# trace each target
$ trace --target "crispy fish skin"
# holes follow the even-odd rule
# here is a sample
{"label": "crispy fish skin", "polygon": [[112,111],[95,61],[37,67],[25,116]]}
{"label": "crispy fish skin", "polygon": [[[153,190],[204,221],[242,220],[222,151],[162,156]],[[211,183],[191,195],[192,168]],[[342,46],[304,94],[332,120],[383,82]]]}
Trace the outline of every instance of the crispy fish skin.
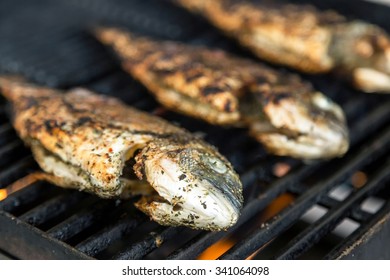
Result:
{"label": "crispy fish skin", "polygon": [[[225,124],[236,123],[239,119],[237,95],[239,96],[244,86],[241,75],[229,61],[224,62],[225,54],[219,51],[212,51],[202,48],[192,47],[172,42],[158,42],[142,37],[138,37],[115,28],[98,28],[95,32],[96,36],[104,43],[111,45],[122,59],[124,69],[141,82],[155,95],[159,102],[170,108],[186,113],[193,112],[192,116],[204,119],[211,123],[218,124]],[[197,100],[197,108],[194,112],[193,100]],[[179,91],[181,96],[176,96]],[[215,64],[215,60],[220,61]]]}
{"label": "crispy fish skin", "polygon": [[348,149],[348,133],[344,115],[340,107],[312,88],[310,84],[304,82],[297,76],[285,73],[278,72],[258,63],[236,57],[220,50],[213,50],[197,46],[191,46],[169,41],[161,42],[131,34],[115,28],[100,28],[95,31],[98,40],[113,48],[120,58],[124,69],[145,85],[163,105],[169,108],[206,121],[213,124],[248,127],[252,135],[274,154],[291,156],[306,159],[317,159],[330,158],[343,155]]}
{"label": "crispy fish skin", "polygon": [[277,3],[254,3],[250,1],[218,0],[173,0],[179,5],[191,11],[202,15],[218,28],[237,40],[260,58],[275,63],[288,66],[304,72],[314,74],[335,71],[351,80],[355,87],[367,92],[390,93],[390,37],[385,31],[377,26],[360,20],[349,21],[343,16],[333,11],[320,11],[309,5],[298,5]]}
{"label": "crispy fish skin", "polygon": [[184,225],[195,229],[222,230],[231,226],[237,221],[243,201],[241,183],[230,163],[211,146],[184,130],[156,117],[129,107],[114,98],[97,95],[85,89],[78,88],[65,92],[0,77],[0,91],[12,104],[15,129],[26,144],[30,146],[37,162],[45,172],[44,179],[62,187],[83,190],[93,193],[103,198],[127,197],[141,194],[142,198],[135,205],[159,224],[177,226]]}

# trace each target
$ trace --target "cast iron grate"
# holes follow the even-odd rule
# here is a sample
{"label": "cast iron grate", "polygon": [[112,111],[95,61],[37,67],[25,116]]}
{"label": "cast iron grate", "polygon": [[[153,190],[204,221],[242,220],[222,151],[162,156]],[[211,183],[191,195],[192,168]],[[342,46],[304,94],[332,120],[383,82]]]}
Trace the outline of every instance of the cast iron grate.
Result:
{"label": "cast iron grate", "polygon": [[[112,1],[97,0],[63,1],[38,0],[33,2],[2,0],[0,5],[0,68],[2,72],[20,73],[38,82],[64,88],[81,85],[102,93],[118,97],[133,106],[157,114],[190,130],[201,134],[227,156],[241,176],[244,184],[245,206],[238,224],[226,232],[206,232],[158,226],[134,208],[131,201],[103,200],[81,192],[61,189],[44,182],[34,181],[27,175],[39,169],[30,154],[18,138],[9,122],[5,100],[0,100],[0,187],[8,191],[24,186],[0,202],[0,248],[16,258],[137,259],[192,259],[200,257],[212,258],[204,252],[223,247],[215,257],[223,259],[267,258],[286,259],[313,258],[390,258],[390,253],[381,247],[381,239],[389,240],[390,191],[384,187],[390,182],[389,156],[390,140],[390,101],[387,96],[368,95],[354,91],[333,77],[307,77],[321,90],[341,104],[347,114],[351,135],[351,150],[344,158],[307,164],[289,158],[270,156],[242,130],[218,128],[165,110],[159,106],[144,88],[120,70],[110,55],[88,33],[88,28],[97,24],[117,24],[142,34],[223,48],[246,56],[250,55],[199,18],[193,16],[165,1],[152,0]],[[390,9],[365,2],[335,1],[312,1],[324,8],[335,8],[345,13],[377,23],[390,30],[386,16]],[[337,234],[337,230],[344,221],[351,221],[356,225],[355,230],[346,235]],[[316,207],[324,210],[322,216],[308,222],[304,217]],[[374,212],[362,207],[369,198],[381,202]],[[341,186],[350,191],[342,200],[330,194]],[[286,175],[276,172],[279,167],[290,169]],[[365,181],[355,183],[362,175]]]}

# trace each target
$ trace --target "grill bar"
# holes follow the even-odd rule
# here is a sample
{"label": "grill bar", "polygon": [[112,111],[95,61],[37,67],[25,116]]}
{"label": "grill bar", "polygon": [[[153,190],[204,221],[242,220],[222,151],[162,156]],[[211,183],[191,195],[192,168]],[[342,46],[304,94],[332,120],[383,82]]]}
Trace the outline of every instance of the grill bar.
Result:
{"label": "grill bar", "polygon": [[58,188],[54,187],[48,188],[47,184],[41,181],[39,181],[29,185],[29,186],[9,195],[6,200],[0,202],[0,209],[6,212],[14,214],[15,213],[20,212],[24,209],[28,207],[32,204],[35,203],[41,199],[44,199],[53,195],[59,191]]}
{"label": "grill bar", "polygon": [[[172,5],[168,1],[148,0],[118,0],[110,2],[86,0],[76,1],[27,3],[22,7],[10,0],[2,0],[12,7],[0,20],[0,36],[5,40],[0,46],[0,69],[18,72],[38,82],[60,87],[82,86],[116,97],[140,109],[154,112],[170,121],[179,122],[183,127],[206,134],[206,140],[217,146],[232,163],[241,176],[244,187],[245,206],[237,224],[226,232],[195,232],[178,228],[164,228],[150,221],[127,202],[127,206],[115,201],[105,201],[87,194],[57,188],[42,182],[32,183],[0,203],[0,248],[19,258],[98,258],[117,259],[152,258],[156,256],[167,256],[171,259],[192,259],[197,257],[211,245],[220,240],[240,241],[220,258],[245,258],[263,245],[266,252],[294,225],[299,226],[302,213],[317,204],[330,209],[322,219],[295,234],[302,237],[294,247],[278,247],[276,258],[294,258],[303,256],[320,239],[326,241],[326,236],[344,216],[360,223],[360,227],[352,234],[348,247],[339,244],[327,257],[348,258],[342,252],[354,246],[375,229],[381,228],[378,234],[386,234],[387,213],[382,210],[374,214],[368,213],[356,206],[357,201],[370,194],[383,195],[384,190],[377,192],[383,187],[380,183],[373,185],[382,173],[370,176],[368,184],[341,202],[328,197],[328,191],[363,166],[368,170],[388,168],[383,159],[388,153],[388,124],[390,120],[389,102],[386,96],[361,94],[329,76],[306,77],[343,107],[350,127],[351,149],[345,158],[305,165],[301,161],[268,155],[260,145],[249,138],[244,130],[218,128],[162,109],[145,89],[119,69],[103,47],[87,34],[86,29],[99,23],[119,25],[138,33],[225,49],[249,57],[246,52],[202,20]],[[39,170],[32,158],[21,145],[6,116],[6,104],[0,100],[0,188],[17,186],[26,174]],[[360,17],[379,22],[384,28],[390,28],[387,18],[388,9],[354,1],[312,1],[324,8],[334,7],[351,11]],[[297,199],[288,207],[262,225],[263,215],[277,198],[288,195]],[[291,168],[286,176],[279,178],[274,175],[273,167],[281,162]],[[368,186],[372,186],[372,192],[365,191]],[[173,247],[176,238],[182,238]],[[369,234],[370,241],[374,235]],[[368,9],[358,7],[374,7]]]}
{"label": "grill bar", "polygon": [[[372,214],[366,212],[359,208],[353,208],[351,211],[350,216],[352,219],[360,223],[364,223],[368,221],[372,216]],[[318,205],[320,205],[324,206],[329,209],[337,207],[340,203],[344,203],[345,202],[344,200],[340,201],[331,198],[327,196],[327,197],[322,198]]]}
{"label": "grill bar", "polygon": [[132,245],[127,249],[114,256],[113,259],[126,260],[135,259],[139,259],[152,251],[158,247],[167,240],[171,239],[184,229],[177,227],[170,227],[168,228],[160,227],[156,232],[151,232],[148,237],[143,240]]}
{"label": "grill bar", "polygon": [[73,215],[59,224],[49,230],[48,231],[49,236],[62,241],[68,240],[73,237],[80,233],[98,221],[103,219],[109,210],[110,206],[112,206],[112,201],[102,201],[98,200],[93,204],[79,212]]}
{"label": "grill bar", "polygon": [[348,119],[352,120],[356,122],[360,116],[362,111],[366,110],[368,103],[367,105],[367,100],[361,96],[356,98],[355,98],[352,100],[348,100],[343,108],[344,111]]}
{"label": "grill bar", "polygon": [[388,109],[390,106],[390,102],[386,102],[383,104],[378,104],[374,110],[365,115],[365,118],[363,119],[357,124],[351,128],[350,133],[351,137],[350,142],[351,147],[355,146],[355,145],[363,140],[366,136],[371,134],[375,132],[380,128],[386,124],[387,124],[390,119],[390,110]]}
{"label": "grill bar", "polygon": [[59,216],[74,207],[78,203],[86,197],[86,193],[75,193],[72,195],[68,195],[70,194],[66,192],[56,197],[55,197],[43,203],[23,214],[18,218],[24,221],[31,225],[38,226],[42,225],[42,224],[47,222],[52,219]]}
{"label": "grill bar", "polygon": [[146,218],[140,219],[136,219],[127,217],[123,219],[104,229],[96,234],[92,236],[80,243],[75,246],[80,251],[90,256],[95,256],[99,253],[106,249],[109,245],[118,240],[124,236],[128,234],[135,228],[141,224]]}
{"label": "grill bar", "polygon": [[[2,225],[0,228],[0,247],[7,252],[13,252],[12,255],[21,259],[37,259],[35,260],[44,259],[90,259],[90,257],[76,250],[72,247],[57,240],[49,237],[42,238],[42,232],[38,229],[28,224],[16,219],[10,214],[4,212],[0,212],[0,224]],[[23,239],[18,238],[19,234],[23,236]]]}
{"label": "grill bar", "polygon": [[[243,209],[239,220],[236,225],[229,229],[228,234],[246,222],[255,215],[262,210],[275,199],[294,185],[302,177],[306,176],[314,171],[319,166],[311,165],[291,173],[277,181],[271,184],[266,192],[261,194],[259,197],[247,203]],[[188,244],[184,246],[176,252],[172,253],[169,257],[169,259],[191,259],[197,256],[208,247],[225,235],[223,232],[208,232],[200,234]],[[259,169],[255,168],[246,173],[241,176],[243,182],[244,188],[248,188],[249,182],[253,182],[257,177],[256,173]]]}
{"label": "grill bar", "polygon": [[350,215],[351,218],[356,221],[360,223],[360,224],[365,223],[366,223],[371,219],[373,215],[370,213],[368,213],[359,208],[354,208],[356,209],[353,209],[351,214]]}
{"label": "grill bar", "polygon": [[2,169],[0,172],[0,189],[8,186],[20,178],[22,178],[32,171],[36,171],[36,164],[33,160],[31,155],[28,156],[19,160],[15,163],[13,163],[10,167]]}
{"label": "grill bar", "polygon": [[[168,256],[168,259],[173,260],[179,260],[194,259],[202,252],[218,240],[223,237],[224,233],[218,232],[204,233],[204,232],[199,234],[189,242]],[[241,225],[241,218],[239,222]],[[231,228],[228,233],[232,230]]]}
{"label": "grill bar", "polygon": [[[359,208],[354,208],[350,214],[350,217],[354,220],[360,223],[364,223],[368,221],[372,216],[372,214],[365,211]],[[332,198],[328,196],[327,196],[323,198],[322,198],[319,204],[329,209],[337,207],[340,203],[344,202],[344,200],[340,201]]]}
{"label": "grill bar", "polygon": [[[227,234],[229,234],[241,226],[261,210],[266,207],[267,203],[265,199],[261,200],[254,200],[247,205],[242,211],[240,218],[236,224],[226,232],[203,232],[199,234],[193,239],[188,243],[183,246],[178,250],[172,253],[167,259],[184,259],[194,259],[202,252],[207,248]],[[274,199],[270,198],[271,202]]]}
{"label": "grill bar", "polygon": [[[315,164],[306,166],[294,171],[270,185],[267,191],[263,193],[256,199],[248,203],[243,210],[238,226],[252,217],[257,213],[265,208],[269,203],[288,190],[296,190],[296,185],[300,180],[308,176],[320,168],[323,164]],[[390,113],[388,109],[389,104],[386,103],[370,114],[364,120],[351,130],[352,139],[351,140],[353,146],[356,142],[360,142],[362,138],[380,127],[382,123],[387,121],[390,116]],[[171,259],[189,259],[195,257],[205,249],[223,236],[223,233],[202,233],[195,241],[184,247],[170,256],[168,257]],[[256,173],[258,169],[254,169],[241,176],[244,186],[250,185],[257,176]],[[356,106],[351,106],[351,108],[356,108]]]}
{"label": "grill bar", "polygon": [[8,165],[12,162],[15,157],[25,156],[29,154],[27,150],[23,148],[23,143],[19,140],[12,142],[0,148],[0,168],[2,168],[6,165]]}
{"label": "grill bar", "polygon": [[5,123],[5,124],[0,125],[0,145],[4,145],[7,143],[8,143],[15,138],[15,135],[12,127],[9,123]]}
{"label": "grill bar", "polygon": [[342,259],[346,258],[361,259],[374,259],[364,255],[364,252],[361,257],[358,254],[354,255],[354,250],[358,250],[359,246],[370,241],[373,237],[381,228],[386,226],[387,230],[379,239],[380,243],[375,245],[375,247],[382,252],[378,252],[383,259],[387,259],[390,258],[389,253],[383,246],[383,242],[388,236],[389,231],[390,209],[390,201],[388,201],[375,216],[375,218],[371,220],[367,223],[361,226],[353,233],[349,237],[345,242],[337,246],[329,253],[325,257],[325,259]]}
{"label": "grill bar", "polygon": [[317,203],[320,198],[318,194],[325,191],[327,192],[334,186],[342,182],[346,177],[350,176],[353,171],[367,164],[388,150],[390,145],[387,145],[390,139],[390,129],[375,140],[366,148],[362,150],[362,152],[356,155],[339,171],[323,182],[314,186],[295,201],[294,206],[282,211],[277,218],[267,224],[267,231],[262,230],[254,232],[244,239],[235,244],[232,249],[223,255],[220,259],[241,259],[247,257],[272,239],[275,235],[289,227],[296,220],[307,210],[309,206],[308,201],[312,204]]}
{"label": "grill bar", "polygon": [[373,177],[369,184],[363,188],[358,190],[344,201],[339,203],[338,207],[332,209],[322,218],[315,223],[306,228],[306,229],[288,243],[285,249],[278,253],[276,259],[293,259],[298,257],[313,244],[317,243],[320,239],[328,233],[347,215],[350,210],[351,206],[356,205],[362,201],[365,198],[370,195],[375,191],[379,191],[378,186],[384,187],[385,183],[390,179],[390,163],[388,163],[379,170]]}

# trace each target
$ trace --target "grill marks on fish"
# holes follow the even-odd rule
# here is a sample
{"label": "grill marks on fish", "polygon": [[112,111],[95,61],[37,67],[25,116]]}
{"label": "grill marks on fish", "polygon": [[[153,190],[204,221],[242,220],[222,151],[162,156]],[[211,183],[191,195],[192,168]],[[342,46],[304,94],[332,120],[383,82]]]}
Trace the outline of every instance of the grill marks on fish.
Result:
{"label": "grill marks on fish", "polygon": [[[13,125],[24,142],[31,147],[34,157],[45,173],[40,177],[59,186],[84,190],[105,198],[127,197],[137,195],[143,196],[135,205],[160,224],[177,226],[187,225],[197,229],[220,230],[228,228],[237,221],[242,205],[242,184],[230,163],[211,146],[184,130],[156,117],[129,107],[114,98],[102,96],[81,88],[63,92],[0,76],[0,92],[13,104],[14,118]],[[225,168],[221,174],[213,170],[213,166],[204,164],[200,154],[206,155],[219,161]],[[205,177],[212,173],[216,178],[214,184],[204,183],[204,177],[195,175],[198,168]],[[197,184],[199,188],[183,195],[182,184]],[[191,166],[186,166],[180,159],[182,153],[191,158]],[[201,204],[205,201],[214,204],[214,208],[205,210]],[[226,192],[219,190],[217,183],[233,190]],[[180,207],[175,207],[177,197],[183,197],[180,201]],[[180,208],[181,216],[172,214]],[[188,216],[200,218],[187,220]]]}
{"label": "grill marks on fish", "polygon": [[[111,45],[123,59],[123,67],[153,92],[159,101],[167,106],[181,110],[184,106],[186,111],[195,111],[195,105],[200,106],[193,115],[197,114],[213,123],[223,123],[236,122],[239,116],[237,112],[238,104],[237,99],[246,83],[241,80],[241,76],[224,52],[216,50],[209,50],[199,47],[192,47],[171,42],[155,42],[146,38],[136,37],[117,30],[106,32],[102,28],[95,31],[101,41]],[[216,112],[210,115],[210,111]]]}
{"label": "grill marks on fish", "polygon": [[251,134],[273,153],[301,158],[328,158],[343,155],[348,148],[348,134],[344,116],[340,107],[315,90],[310,84],[301,80],[298,76],[286,73],[278,72],[261,64],[245,59],[239,58],[220,50],[216,50],[169,41],[155,41],[149,38],[141,37],[116,28],[99,28],[95,32],[97,38],[116,52],[122,62],[123,68],[147,87],[163,105],[171,109],[206,121],[212,124],[248,127]]}
{"label": "grill marks on fish", "polygon": [[176,3],[190,11],[200,14],[228,35],[236,39],[260,58],[277,64],[284,65],[309,73],[323,73],[333,71],[342,77],[351,80],[355,87],[363,91],[370,92],[390,93],[390,36],[381,28],[372,24],[358,20],[349,21],[343,16],[331,10],[321,11],[310,5],[296,5],[275,2],[271,3],[244,1],[218,0],[175,0]]}

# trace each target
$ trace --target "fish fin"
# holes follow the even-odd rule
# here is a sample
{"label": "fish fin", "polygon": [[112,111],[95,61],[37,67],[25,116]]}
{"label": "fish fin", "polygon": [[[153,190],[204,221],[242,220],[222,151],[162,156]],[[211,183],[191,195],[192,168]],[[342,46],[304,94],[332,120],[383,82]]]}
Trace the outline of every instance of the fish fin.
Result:
{"label": "fish fin", "polygon": [[54,91],[51,89],[41,86],[34,85],[28,82],[28,80],[21,76],[13,75],[0,75],[0,92],[5,98],[11,102],[19,102],[23,98],[36,98],[44,96],[48,96],[52,95]]}

